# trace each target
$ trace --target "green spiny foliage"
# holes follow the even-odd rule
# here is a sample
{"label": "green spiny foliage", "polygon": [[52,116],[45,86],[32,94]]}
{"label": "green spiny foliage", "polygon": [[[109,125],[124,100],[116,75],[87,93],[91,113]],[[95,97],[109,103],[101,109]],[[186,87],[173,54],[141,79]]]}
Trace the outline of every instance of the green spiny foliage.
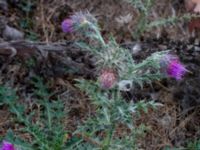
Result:
{"label": "green spiny foliage", "polygon": [[128,2],[132,4],[141,14],[145,14],[145,16],[147,16],[151,8],[154,3],[155,0],[125,0]]}
{"label": "green spiny foliage", "polygon": [[125,0],[128,2],[133,5],[136,10],[138,10],[140,16],[139,17],[138,23],[133,35],[135,36],[133,37],[139,38],[143,32],[147,30],[146,29],[148,25],[148,17],[150,12],[155,0],[143,0],[145,1],[141,0]]}
{"label": "green spiny foliage", "polygon": [[32,31],[35,25],[35,23],[33,19],[33,14],[36,7],[37,1],[38,0],[20,0],[18,4],[17,5],[21,12],[22,10],[22,14],[26,14],[25,15],[21,20],[20,18],[19,26],[24,29],[25,33],[26,33],[26,37],[30,40],[34,41],[38,40],[38,34]]}
{"label": "green spiny foliage", "polygon": [[193,150],[197,150],[200,149],[200,140],[196,140],[189,142],[187,145],[187,149]]}
{"label": "green spiny foliage", "polygon": [[[104,40],[103,45],[96,45],[88,44],[84,42],[77,42],[76,45],[83,49],[88,51],[91,52],[96,59],[96,66],[98,71],[102,69],[103,68],[112,68],[112,70],[117,70],[118,80],[129,80],[135,84],[139,84],[142,88],[143,83],[146,82],[151,83],[152,80],[157,80],[163,77],[163,75],[160,71],[160,66],[159,62],[162,58],[165,55],[170,51],[164,51],[155,53],[148,57],[148,58],[137,64],[135,63],[129,50],[121,47],[119,45],[114,39],[115,38],[111,38],[106,44]],[[95,36],[101,36],[101,38],[97,38],[102,40],[98,42],[101,43],[103,38],[101,35],[99,31],[98,30],[98,34]]]}
{"label": "green spiny foliage", "polygon": [[[137,149],[136,142],[136,138],[142,135],[148,128],[143,125],[139,127],[134,127],[134,120],[139,117],[140,111],[148,112],[148,108],[151,107],[155,108],[157,104],[152,101],[144,102],[146,101],[140,101],[137,103],[130,102],[126,102],[121,95],[119,91],[115,89],[108,91],[101,90],[98,85],[98,84],[93,81],[79,80],[77,86],[87,94],[96,108],[96,112],[93,116],[89,116],[88,120],[85,121],[84,125],[80,125],[76,132],[86,135],[96,141],[90,144],[93,146],[93,149],[116,149],[116,150],[124,148],[125,149]],[[116,130],[118,125],[123,125],[130,131],[121,137],[116,136]],[[103,136],[97,134],[102,132],[106,135]],[[135,119],[133,118],[133,114],[136,114]],[[84,145],[84,141],[80,144]],[[93,144],[97,142],[99,144]]]}
{"label": "green spiny foliage", "polygon": [[[35,96],[38,99],[35,99],[39,109],[34,109],[29,113],[25,112],[29,109],[25,105],[20,103],[17,96],[15,91],[9,88],[5,87],[0,87],[0,91],[1,103],[7,105],[9,109],[16,117],[16,121],[24,126],[19,130],[23,133],[28,133],[31,137],[31,142],[26,141],[25,139],[21,139],[15,135],[12,131],[9,131],[7,136],[5,139],[11,142],[16,145],[21,150],[61,150],[66,149],[65,140],[65,136],[66,132],[65,132],[62,120],[65,114],[63,110],[64,110],[62,103],[59,99],[55,100],[50,99],[51,95],[48,91],[47,87],[43,82],[41,78],[36,77],[33,81]],[[33,118],[37,117],[37,119]]]}
{"label": "green spiny foliage", "polygon": [[164,26],[177,23],[178,22],[190,20],[193,18],[199,17],[199,15],[189,14],[185,14],[181,16],[171,16],[167,18],[164,18],[152,21],[153,20],[149,20],[149,16],[151,13],[153,5],[154,7],[155,1],[156,0],[124,0],[134,6],[134,8],[138,11],[139,15],[138,23],[136,27],[133,32],[133,37],[137,39],[146,31],[150,31],[152,28],[157,27]]}
{"label": "green spiny foliage", "polygon": [[168,18],[164,18],[159,20],[157,20],[150,22],[147,26],[147,30],[149,30],[153,28],[153,27],[166,26],[164,25],[174,24],[178,22],[192,20],[190,19],[199,17],[198,15],[190,14],[184,14],[184,15],[179,17],[177,16],[173,16]]}

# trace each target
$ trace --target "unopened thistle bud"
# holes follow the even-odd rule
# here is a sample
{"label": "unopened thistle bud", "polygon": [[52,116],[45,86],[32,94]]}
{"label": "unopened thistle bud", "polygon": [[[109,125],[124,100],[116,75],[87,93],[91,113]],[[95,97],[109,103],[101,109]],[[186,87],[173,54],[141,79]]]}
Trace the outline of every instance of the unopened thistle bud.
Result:
{"label": "unopened thistle bud", "polygon": [[2,146],[0,149],[1,150],[17,150],[12,143],[5,141],[3,141]]}
{"label": "unopened thistle bud", "polygon": [[115,85],[116,81],[116,74],[111,70],[106,70],[102,71],[102,72],[99,77],[99,80],[101,88],[105,89],[109,89],[113,87]]}

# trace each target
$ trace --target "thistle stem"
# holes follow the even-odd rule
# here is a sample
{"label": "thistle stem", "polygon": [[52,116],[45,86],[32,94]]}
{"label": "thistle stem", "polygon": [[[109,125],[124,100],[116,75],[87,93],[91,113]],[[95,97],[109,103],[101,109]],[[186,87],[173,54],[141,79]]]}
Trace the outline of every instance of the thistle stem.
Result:
{"label": "thistle stem", "polygon": [[115,129],[115,125],[112,125],[107,134],[107,136],[105,140],[104,145],[102,149],[104,150],[108,150],[112,139],[113,133]]}
{"label": "thistle stem", "polygon": [[97,26],[96,26],[92,24],[90,24],[91,28],[95,31],[97,39],[98,39],[103,46],[104,48],[106,46],[105,42]]}

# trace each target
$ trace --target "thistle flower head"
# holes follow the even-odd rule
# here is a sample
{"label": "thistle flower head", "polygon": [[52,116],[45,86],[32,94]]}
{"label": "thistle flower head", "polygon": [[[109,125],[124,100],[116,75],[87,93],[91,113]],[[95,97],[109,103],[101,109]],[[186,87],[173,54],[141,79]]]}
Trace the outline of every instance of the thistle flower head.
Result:
{"label": "thistle flower head", "polygon": [[16,150],[16,149],[12,143],[5,141],[3,141],[2,146],[0,149],[1,150]]}
{"label": "thistle flower head", "polygon": [[115,85],[116,81],[116,73],[115,75],[114,71],[110,70],[103,70],[99,77],[99,80],[101,88],[105,89],[109,89],[113,87]]}
{"label": "thistle flower head", "polygon": [[97,25],[97,21],[93,15],[92,15],[88,12],[78,12],[76,13],[70,17],[74,24],[74,27],[76,30],[84,28],[84,29],[87,28],[89,29],[91,26],[92,25],[96,26]]}
{"label": "thistle flower head", "polygon": [[66,19],[62,22],[61,27],[63,31],[63,32],[67,33],[71,33],[73,30],[73,21],[70,19]]}
{"label": "thistle flower head", "polygon": [[183,76],[184,76],[187,71],[187,70],[183,64],[179,61],[178,57],[177,57],[173,55],[167,54],[161,59],[160,64],[163,70],[165,70],[164,72],[169,76],[175,78],[177,80],[181,80]]}
{"label": "thistle flower head", "polygon": [[167,70],[167,74],[171,77],[175,78],[177,80],[183,79],[182,78],[187,71],[187,70],[183,64],[182,64],[177,60],[172,60],[168,65]]}
{"label": "thistle flower head", "polygon": [[68,33],[74,31],[80,31],[80,33],[88,33],[86,34],[90,33],[90,34],[94,32],[94,31],[98,29],[97,21],[93,15],[92,15],[88,12],[76,12],[75,14],[71,16],[67,19],[64,20],[61,25],[63,32]]}
{"label": "thistle flower head", "polygon": [[166,67],[170,62],[174,60],[178,60],[178,57],[174,55],[168,54],[168,53],[164,55],[163,55],[160,61],[160,66],[164,68],[166,68]]}

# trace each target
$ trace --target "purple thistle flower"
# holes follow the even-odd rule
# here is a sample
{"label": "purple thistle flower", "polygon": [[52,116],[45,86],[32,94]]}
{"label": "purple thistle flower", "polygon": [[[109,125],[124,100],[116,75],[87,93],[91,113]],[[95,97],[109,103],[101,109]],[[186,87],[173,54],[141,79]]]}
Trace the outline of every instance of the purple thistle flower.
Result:
{"label": "purple thistle flower", "polygon": [[181,65],[181,63],[176,55],[166,54],[161,58],[160,63],[161,69],[161,73],[162,72],[167,75],[176,79],[177,80],[181,80],[187,71],[188,71],[182,63]]}
{"label": "purple thistle flower", "polygon": [[184,75],[187,71],[187,70],[183,64],[182,64],[177,60],[174,60],[170,61],[167,67],[167,74],[171,77],[175,78],[177,80],[181,80]]}
{"label": "purple thistle flower", "polygon": [[13,144],[9,142],[5,141],[3,141],[2,148],[1,146],[0,150],[16,150]]}
{"label": "purple thistle flower", "polygon": [[81,34],[87,37],[97,39],[101,41],[104,45],[104,42],[100,36],[99,29],[96,18],[87,11],[85,12],[77,12],[69,17],[69,18],[64,20],[62,23],[62,28],[63,32],[68,33],[76,31]]}
{"label": "purple thistle flower", "polygon": [[74,32],[73,31],[73,21],[70,19],[65,19],[62,23],[61,25],[63,32],[68,33]]}

